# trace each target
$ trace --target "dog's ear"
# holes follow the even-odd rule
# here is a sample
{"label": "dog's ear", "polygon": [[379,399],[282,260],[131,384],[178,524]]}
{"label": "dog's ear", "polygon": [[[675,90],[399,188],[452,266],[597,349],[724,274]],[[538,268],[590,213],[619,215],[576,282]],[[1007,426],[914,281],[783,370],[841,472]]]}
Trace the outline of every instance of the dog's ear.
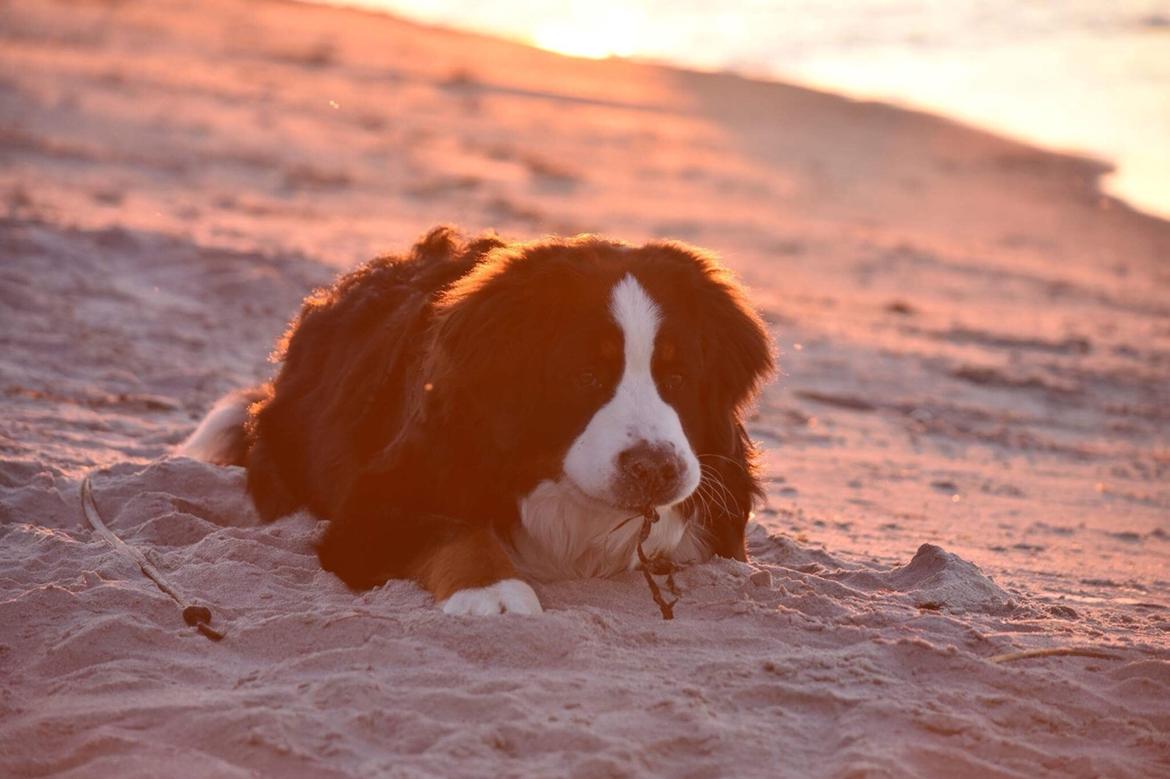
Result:
{"label": "dog's ear", "polygon": [[532,323],[519,316],[531,308],[531,293],[500,278],[507,257],[486,260],[484,264],[458,282],[436,302],[429,342],[432,346],[425,363],[427,417],[435,421],[441,420],[444,430],[461,429],[467,437],[466,445],[479,450],[478,454],[489,462],[518,445],[517,417],[523,414],[518,393],[507,389],[529,379],[524,375],[532,370]]}
{"label": "dog's ear", "polygon": [[718,496],[717,500],[706,506],[706,510],[698,513],[698,519],[705,528],[714,554],[740,560],[746,560],[745,529],[755,500],[763,498],[764,493],[757,477],[756,459],[757,452],[742,423],[737,418],[728,422],[716,445],[719,456],[702,459],[704,467],[703,479],[709,483],[708,492]]}
{"label": "dog's ear", "polygon": [[656,242],[644,247],[663,261],[685,271],[676,277],[675,285],[684,286],[689,310],[696,319],[704,365],[704,387],[712,395],[710,399],[738,412],[749,403],[775,369],[774,348],[763,321],[748,302],[746,293],[729,269],[712,254],[679,242]]}
{"label": "dog's ear", "polygon": [[706,362],[713,367],[713,391],[734,409],[740,410],[754,398],[775,367],[772,343],[760,318],[746,303],[742,292],[738,286],[723,280],[712,280],[714,286],[723,288],[718,292],[706,292],[713,300],[707,311],[701,338]]}

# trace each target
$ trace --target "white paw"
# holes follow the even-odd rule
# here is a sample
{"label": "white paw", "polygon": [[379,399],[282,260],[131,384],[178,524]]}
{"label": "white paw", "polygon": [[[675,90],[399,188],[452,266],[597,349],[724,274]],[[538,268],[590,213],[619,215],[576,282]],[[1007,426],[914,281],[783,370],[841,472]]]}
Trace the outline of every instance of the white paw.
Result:
{"label": "white paw", "polygon": [[530,615],[542,613],[543,610],[537,595],[530,585],[518,579],[506,579],[486,587],[459,590],[439,605],[447,615],[472,615],[483,616],[507,613]]}

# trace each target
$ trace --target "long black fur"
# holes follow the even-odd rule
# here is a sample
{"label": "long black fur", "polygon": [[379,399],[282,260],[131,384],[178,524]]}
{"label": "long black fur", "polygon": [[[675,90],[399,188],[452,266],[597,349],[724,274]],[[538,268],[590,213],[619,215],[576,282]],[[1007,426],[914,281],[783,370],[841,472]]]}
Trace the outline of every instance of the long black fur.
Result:
{"label": "long black fur", "polygon": [[744,559],[744,525],[759,488],[753,466],[753,449],[741,422],[741,412],[773,365],[765,329],[726,272],[714,260],[682,244],[664,243],[631,249],[590,237],[512,245],[490,236],[465,243],[449,228],[436,228],[402,257],[380,257],[341,277],[333,287],[310,295],[284,338],[280,372],[253,407],[248,427],[248,487],[260,515],[269,521],[303,507],[332,522],[318,549],[322,564],[356,589],[405,576],[427,551],[469,528],[494,527],[505,539],[518,521],[518,500],[543,479],[556,477],[566,449],[606,398],[591,395],[573,383],[583,359],[617,328],[605,315],[609,290],[626,272],[634,272],[664,312],[661,335],[675,342],[688,385],[663,397],[676,407],[690,441],[724,500],[693,503],[715,554]]}

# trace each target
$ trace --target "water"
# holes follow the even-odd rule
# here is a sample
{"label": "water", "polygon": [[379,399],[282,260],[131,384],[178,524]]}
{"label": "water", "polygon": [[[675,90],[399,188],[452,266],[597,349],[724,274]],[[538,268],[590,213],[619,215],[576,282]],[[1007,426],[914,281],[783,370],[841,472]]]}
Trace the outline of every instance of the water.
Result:
{"label": "water", "polygon": [[331,2],[383,9],[422,21],[498,35],[570,55],[592,57],[625,56],[708,70],[721,69],[797,82],[858,97],[874,98],[940,113],[1047,147],[1086,154],[1112,162],[1118,169],[1105,186],[1140,209],[1170,218],[1170,0],[1063,0],[749,0],[735,4],[678,0],[592,0],[588,2],[535,3],[512,0],[484,3],[461,0],[326,0]]}

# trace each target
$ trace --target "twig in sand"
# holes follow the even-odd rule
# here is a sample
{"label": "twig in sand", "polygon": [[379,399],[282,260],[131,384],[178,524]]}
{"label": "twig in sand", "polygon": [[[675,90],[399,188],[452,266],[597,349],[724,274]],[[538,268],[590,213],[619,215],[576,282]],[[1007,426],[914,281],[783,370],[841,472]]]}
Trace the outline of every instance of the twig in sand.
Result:
{"label": "twig in sand", "polygon": [[1078,656],[1105,659],[1120,659],[1117,655],[1094,647],[1050,647],[1010,652],[992,656],[986,659],[992,663],[1004,663],[1024,659],[1053,656]]}
{"label": "twig in sand", "polygon": [[[636,550],[641,566],[644,577],[650,589],[653,599],[660,609],[664,620],[673,620],[673,607],[678,601],[679,592],[673,580],[673,563],[667,560],[648,558],[643,549],[643,543],[648,539],[652,526],[660,518],[655,508],[649,508],[643,515],[643,521]],[[665,571],[668,590],[677,597],[668,603],[662,595],[659,586],[652,576],[656,573],[661,574]]]}
{"label": "twig in sand", "polygon": [[210,610],[204,606],[186,603],[179,593],[147,559],[138,549],[124,542],[105,525],[98,511],[92,492],[90,478],[87,474],[81,485],[81,498],[84,514],[92,528],[113,548],[136,563],[142,571],[147,576],[157,585],[160,590],[169,596],[180,606],[185,623],[196,628],[202,635],[214,641],[218,641],[224,638],[225,634],[213,628],[209,624],[212,618]]}

